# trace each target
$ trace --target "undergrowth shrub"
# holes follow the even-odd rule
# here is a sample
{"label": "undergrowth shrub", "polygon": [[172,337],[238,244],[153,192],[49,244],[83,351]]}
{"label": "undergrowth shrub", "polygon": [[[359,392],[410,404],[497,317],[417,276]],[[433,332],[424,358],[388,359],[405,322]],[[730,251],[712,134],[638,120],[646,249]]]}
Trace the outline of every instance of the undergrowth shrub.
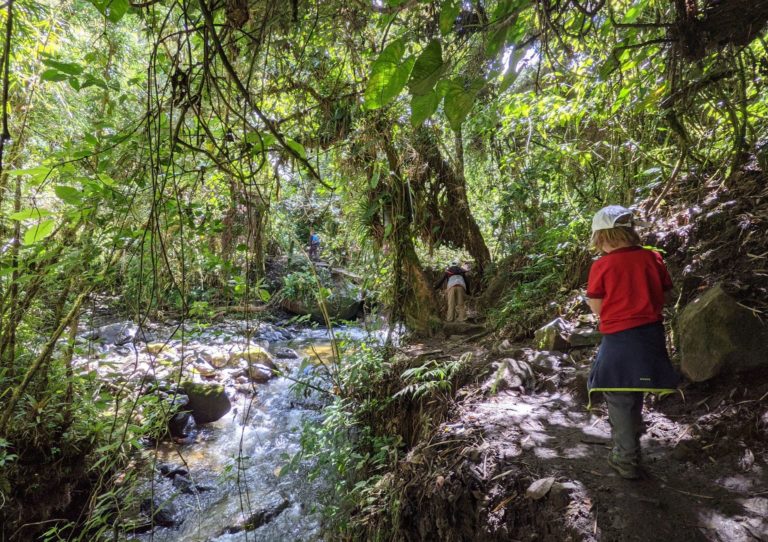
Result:
{"label": "undergrowth shrub", "polygon": [[558,315],[559,309],[573,290],[584,284],[591,259],[587,248],[588,240],[586,220],[579,219],[538,230],[529,237],[519,240],[513,248],[513,255],[490,271],[489,290],[484,299],[490,304],[497,299],[502,300],[489,307],[489,321],[492,326],[503,329],[504,335],[515,339],[529,335],[544,322]]}
{"label": "undergrowth shrub", "polygon": [[[418,359],[392,355],[385,348],[366,344],[343,344],[338,362],[317,367],[310,379],[297,385],[297,392],[306,393],[309,386],[334,390],[323,412],[323,423],[306,422],[303,430],[300,453],[292,458],[291,467],[306,459],[313,464],[313,476],[328,476],[333,482],[325,499],[324,510],[331,535],[343,539],[356,539],[354,535],[367,532],[366,518],[383,506],[392,514],[398,514],[397,495],[382,494],[387,475],[410,448],[434,430],[444,419],[453,400],[453,392],[473,375],[472,354],[448,360]],[[385,507],[381,498],[388,500]]]}

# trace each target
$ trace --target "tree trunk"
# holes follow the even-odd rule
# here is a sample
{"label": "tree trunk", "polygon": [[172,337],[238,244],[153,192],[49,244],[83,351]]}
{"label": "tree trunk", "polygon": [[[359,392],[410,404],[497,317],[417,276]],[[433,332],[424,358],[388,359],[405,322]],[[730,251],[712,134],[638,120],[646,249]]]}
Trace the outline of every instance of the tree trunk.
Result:
{"label": "tree trunk", "polygon": [[407,187],[402,178],[399,157],[388,134],[381,139],[391,174],[387,178],[391,198],[385,207],[385,212],[390,224],[390,232],[387,240],[395,254],[393,316],[396,321],[404,321],[409,328],[421,335],[430,335],[439,320],[436,310],[438,305],[433,289],[423,270],[413,243],[413,238],[411,198]]}
{"label": "tree trunk", "polygon": [[[442,242],[451,246],[464,248],[473,256],[480,276],[491,259],[490,253],[470,209],[469,205],[463,168],[463,143],[460,131],[456,134],[455,145],[457,159],[455,168],[450,165],[441,154],[434,137],[427,128],[421,128],[415,135],[414,145],[424,167],[419,168],[420,173],[416,185],[419,200],[424,202],[421,235],[432,242]],[[444,197],[441,201],[440,191],[445,188]]]}

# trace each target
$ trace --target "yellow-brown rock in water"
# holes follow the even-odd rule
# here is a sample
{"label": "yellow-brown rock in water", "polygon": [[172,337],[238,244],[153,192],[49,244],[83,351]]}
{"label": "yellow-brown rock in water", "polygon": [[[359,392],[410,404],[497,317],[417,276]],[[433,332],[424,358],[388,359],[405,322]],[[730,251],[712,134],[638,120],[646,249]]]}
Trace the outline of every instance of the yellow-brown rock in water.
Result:
{"label": "yellow-brown rock in water", "polygon": [[162,354],[170,354],[174,353],[175,349],[167,343],[159,342],[153,342],[151,343],[147,343],[146,348],[147,353],[154,355]]}
{"label": "yellow-brown rock in water", "polygon": [[226,367],[230,360],[230,356],[223,352],[215,352],[210,355],[210,359],[207,360],[210,365],[218,369]]}
{"label": "yellow-brown rock in water", "polygon": [[263,348],[257,345],[252,345],[243,350],[232,352],[229,357],[228,364],[233,365],[241,359],[247,361],[249,365],[258,364],[264,365],[270,369],[274,369],[275,365],[270,354]]}

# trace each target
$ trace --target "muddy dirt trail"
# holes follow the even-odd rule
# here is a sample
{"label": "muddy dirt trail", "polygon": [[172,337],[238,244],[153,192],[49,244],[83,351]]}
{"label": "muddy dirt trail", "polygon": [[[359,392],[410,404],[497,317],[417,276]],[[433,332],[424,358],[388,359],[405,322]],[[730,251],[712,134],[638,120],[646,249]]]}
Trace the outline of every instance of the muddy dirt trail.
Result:
{"label": "muddy dirt trail", "polygon": [[399,521],[401,536],[407,540],[634,541],[768,541],[768,374],[752,374],[714,384],[690,386],[681,394],[658,400],[647,396],[644,409],[646,431],[642,438],[645,476],[639,481],[622,480],[606,463],[611,434],[603,401],[597,400],[593,411],[586,410],[585,378],[594,349],[564,353],[536,351],[519,345],[485,348],[458,341],[411,346],[413,355],[439,347],[445,356],[457,357],[470,350],[485,376],[459,390],[457,403],[448,420],[439,426],[428,441],[415,446],[400,464],[394,478],[404,504]]}

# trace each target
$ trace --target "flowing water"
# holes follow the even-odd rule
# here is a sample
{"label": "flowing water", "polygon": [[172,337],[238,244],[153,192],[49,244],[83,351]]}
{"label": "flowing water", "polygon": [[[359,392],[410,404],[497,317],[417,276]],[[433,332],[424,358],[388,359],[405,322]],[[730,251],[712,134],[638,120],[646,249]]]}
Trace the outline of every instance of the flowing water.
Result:
{"label": "flowing water", "polygon": [[[184,443],[162,442],[146,452],[147,474],[137,490],[144,501],[162,509],[173,525],[130,535],[125,540],[166,542],[293,541],[311,542],[322,540],[319,495],[331,488],[331,481],[325,476],[311,477],[313,465],[305,462],[286,469],[289,459],[299,451],[302,428],[306,423],[321,423],[321,401],[319,397],[299,398],[293,388],[294,381],[279,377],[255,386],[255,393],[242,393],[252,386],[239,386],[240,392],[232,393],[233,409],[218,421],[198,427]],[[269,350],[292,348],[299,354],[299,358],[277,360],[288,375],[300,379],[308,369],[300,369],[303,359],[331,356],[330,335],[324,330],[292,330],[291,340],[269,341]],[[236,323],[222,329],[212,329],[194,338],[192,346],[220,348],[235,340],[243,340]],[[357,327],[336,330],[355,340],[377,340]],[[137,341],[137,347],[129,346],[134,357],[141,347]],[[252,341],[263,345],[268,341]]]}

